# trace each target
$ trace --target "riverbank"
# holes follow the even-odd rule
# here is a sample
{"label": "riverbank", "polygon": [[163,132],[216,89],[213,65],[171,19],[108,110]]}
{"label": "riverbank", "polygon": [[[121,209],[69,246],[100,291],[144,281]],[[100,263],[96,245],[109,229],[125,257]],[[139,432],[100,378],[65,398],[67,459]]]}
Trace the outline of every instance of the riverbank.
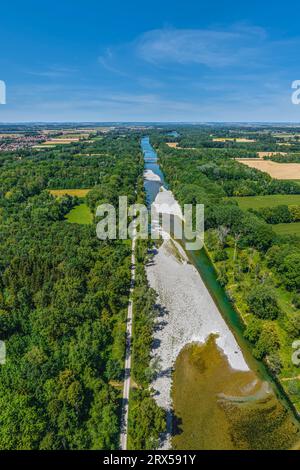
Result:
{"label": "riverbank", "polygon": [[[152,261],[146,268],[149,284],[158,293],[158,316],[153,341],[153,357],[159,358],[160,370],[152,385],[155,391],[157,404],[166,409],[169,415],[172,407],[171,392],[173,366],[179,353],[187,344],[195,342],[203,344],[211,334],[217,335],[216,343],[223,351],[233,369],[243,371],[250,371],[241,350],[232,333],[226,324],[195,267],[190,264],[184,250],[174,240],[166,240],[155,253]],[[164,448],[170,448],[170,425],[168,435],[164,444]]]}

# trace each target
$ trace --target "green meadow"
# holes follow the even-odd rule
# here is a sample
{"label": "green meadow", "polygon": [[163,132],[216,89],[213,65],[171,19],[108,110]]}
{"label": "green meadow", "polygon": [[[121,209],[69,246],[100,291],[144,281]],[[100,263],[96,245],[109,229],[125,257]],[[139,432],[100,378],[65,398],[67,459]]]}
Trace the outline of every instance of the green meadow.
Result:
{"label": "green meadow", "polygon": [[273,230],[278,234],[281,235],[295,235],[300,236],[300,222],[296,222],[294,223],[284,223],[272,225]]}
{"label": "green meadow", "polygon": [[242,210],[253,209],[257,209],[269,207],[273,207],[281,205],[300,205],[300,195],[275,195],[256,196],[238,197],[233,197],[229,199],[233,199],[237,201],[239,206]]}
{"label": "green meadow", "polygon": [[84,203],[82,203],[75,207],[67,214],[66,218],[69,223],[87,224],[91,224],[93,220],[93,217],[91,212],[88,206]]}

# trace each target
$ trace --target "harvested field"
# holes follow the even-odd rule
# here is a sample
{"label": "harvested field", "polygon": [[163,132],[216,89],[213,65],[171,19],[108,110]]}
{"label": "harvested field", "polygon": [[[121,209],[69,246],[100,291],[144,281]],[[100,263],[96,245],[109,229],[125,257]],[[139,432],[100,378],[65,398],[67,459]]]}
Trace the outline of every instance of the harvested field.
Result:
{"label": "harvested field", "polygon": [[65,139],[69,140],[74,139],[87,139],[89,137],[90,133],[68,133],[70,134],[65,133],[64,132],[62,136],[55,137],[55,139]]}
{"label": "harvested field", "polygon": [[35,149],[39,149],[43,150],[41,149],[53,148],[53,145],[46,145],[42,144],[40,145],[36,145],[31,148]]}
{"label": "harvested field", "polygon": [[255,139],[239,138],[213,138],[212,141],[217,142],[224,142],[228,141],[242,143],[256,142],[256,140]]}
{"label": "harvested field", "polygon": [[110,157],[112,156],[106,153],[78,153],[80,154],[76,154],[73,156],[80,157],[86,157],[103,156]]}
{"label": "harvested field", "polygon": [[176,142],[168,142],[165,144],[171,148],[176,148],[178,147],[178,143]]}
{"label": "harvested field", "polygon": [[257,152],[258,157],[261,158],[268,157],[276,155],[279,155],[284,156],[288,154],[285,152]]}
{"label": "harvested field", "polygon": [[268,173],[271,177],[275,179],[288,180],[300,180],[300,163],[279,163],[271,161],[268,161],[260,159],[247,159],[243,158],[243,159],[238,158],[237,161],[250,167]]}
{"label": "harvested field", "polygon": [[88,194],[91,189],[52,189],[48,191],[54,196],[57,197],[61,197],[65,195],[75,196],[80,197],[84,197]]}
{"label": "harvested field", "polygon": [[178,146],[178,143],[176,142],[168,142],[165,144],[171,148],[174,148],[182,150],[196,150],[196,148],[194,147],[182,147]]}
{"label": "harvested field", "polygon": [[0,133],[0,139],[5,138],[3,139],[8,138],[16,138],[20,137],[20,134],[6,133]]}
{"label": "harvested field", "polygon": [[56,138],[45,142],[44,144],[47,145],[67,144],[80,141],[79,140],[79,138],[71,138],[67,139],[63,138]]}

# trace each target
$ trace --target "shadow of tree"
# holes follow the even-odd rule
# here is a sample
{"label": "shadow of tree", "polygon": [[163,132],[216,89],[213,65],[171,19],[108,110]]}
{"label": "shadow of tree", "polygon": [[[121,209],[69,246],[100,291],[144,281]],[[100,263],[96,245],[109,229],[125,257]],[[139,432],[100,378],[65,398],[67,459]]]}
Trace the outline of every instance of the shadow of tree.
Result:
{"label": "shadow of tree", "polygon": [[178,417],[174,412],[173,410],[170,411],[171,415],[172,423],[171,435],[173,436],[182,434],[183,431],[182,426],[182,418]]}

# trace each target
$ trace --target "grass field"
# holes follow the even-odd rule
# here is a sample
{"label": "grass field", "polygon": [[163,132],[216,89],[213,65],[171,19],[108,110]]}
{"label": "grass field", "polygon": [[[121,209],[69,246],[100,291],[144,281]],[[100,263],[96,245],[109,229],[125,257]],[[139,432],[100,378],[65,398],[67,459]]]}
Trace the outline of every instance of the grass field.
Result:
{"label": "grass field", "polygon": [[54,196],[57,197],[61,197],[65,195],[75,196],[80,197],[85,197],[91,189],[55,189],[57,190],[52,189],[48,191]]}
{"label": "grass field", "polygon": [[300,195],[268,195],[264,196],[234,197],[229,199],[235,199],[238,203],[239,207],[243,210],[251,209],[256,209],[268,207],[274,207],[280,205],[300,205]]}
{"label": "grass field", "polygon": [[297,222],[293,223],[284,223],[280,224],[272,225],[273,230],[278,234],[281,235],[295,235],[300,236],[300,222]]}
{"label": "grass field", "polygon": [[93,220],[93,217],[91,212],[87,205],[83,203],[79,205],[72,209],[66,217],[67,221],[70,223],[87,224],[91,224]]}

